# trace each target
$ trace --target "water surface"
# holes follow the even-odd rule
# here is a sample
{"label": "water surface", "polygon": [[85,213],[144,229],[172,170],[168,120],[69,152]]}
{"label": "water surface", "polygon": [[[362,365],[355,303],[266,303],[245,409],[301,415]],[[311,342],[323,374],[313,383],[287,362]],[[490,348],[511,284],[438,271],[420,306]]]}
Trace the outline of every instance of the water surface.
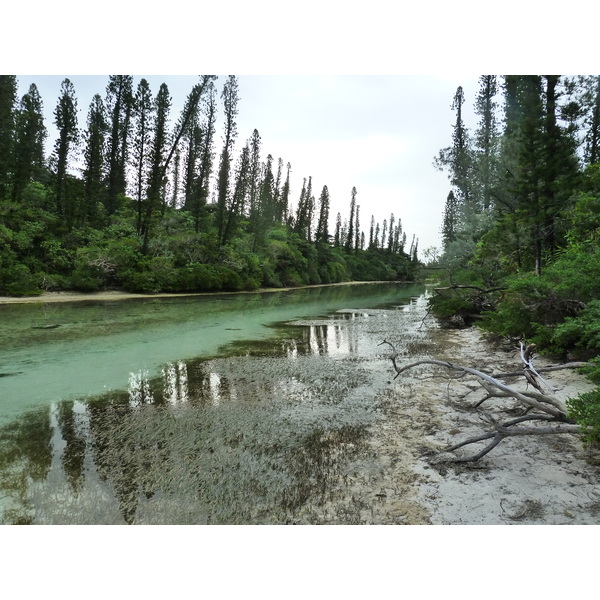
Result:
{"label": "water surface", "polygon": [[0,305],[0,481],[4,522],[43,523],[245,523],[286,522],[316,498],[325,501],[331,479],[342,477],[340,466],[358,451],[366,430],[378,417],[374,400],[373,371],[378,350],[374,341],[405,330],[409,339],[410,310],[422,289],[392,284],[363,284],[265,293],[58,304]]}

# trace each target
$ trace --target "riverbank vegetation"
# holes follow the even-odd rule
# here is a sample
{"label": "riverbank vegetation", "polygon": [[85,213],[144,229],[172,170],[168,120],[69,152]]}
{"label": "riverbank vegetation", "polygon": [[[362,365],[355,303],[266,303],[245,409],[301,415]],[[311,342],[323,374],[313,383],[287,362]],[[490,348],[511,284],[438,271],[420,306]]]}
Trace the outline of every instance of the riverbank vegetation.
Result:
{"label": "riverbank vegetation", "polygon": [[[438,262],[443,281],[430,303],[430,310],[448,324],[462,326],[477,321],[483,329],[515,343],[535,344],[536,350],[559,358],[590,361],[588,373],[596,383],[600,378],[600,76],[482,76],[474,106],[478,122],[473,132],[466,128],[463,117],[466,98],[459,87],[451,105],[456,117],[450,146],[440,151],[433,164],[449,174],[450,188],[445,207],[442,230],[443,254]],[[569,415],[583,425],[588,440],[600,441],[600,389],[570,401]]]}
{"label": "riverbank vegetation", "polygon": [[[317,192],[311,177],[304,178],[299,196],[293,201],[290,180],[291,165],[262,152],[260,134],[255,129],[237,157],[235,151],[239,98],[236,76],[227,77],[218,96],[216,76],[201,76],[187,97],[183,110],[171,128],[171,97],[166,83],[154,95],[145,79],[135,82],[132,76],[109,76],[106,91],[95,95],[88,109],[86,125],[78,124],[76,91],[69,78],[63,81],[53,116],[57,135],[49,156],[44,150],[49,131],[44,120],[43,102],[35,83],[18,101],[16,76],[0,76],[0,294],[18,296],[64,289],[86,291],[113,289],[144,293],[238,290],[362,280],[412,280],[417,267],[417,239],[409,245],[400,219],[391,214],[381,225],[371,217],[369,233],[365,235],[356,188],[349,186],[349,213],[345,218],[338,212],[333,226],[327,185]],[[217,114],[222,105],[222,147],[217,148]]]}

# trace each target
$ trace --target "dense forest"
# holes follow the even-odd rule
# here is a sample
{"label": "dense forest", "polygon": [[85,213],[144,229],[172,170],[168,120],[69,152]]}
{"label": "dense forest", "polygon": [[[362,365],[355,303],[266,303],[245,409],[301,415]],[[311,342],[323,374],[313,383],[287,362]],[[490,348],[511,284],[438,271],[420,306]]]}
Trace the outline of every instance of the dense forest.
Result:
{"label": "dense forest", "polygon": [[[354,280],[413,280],[418,264],[416,237],[407,249],[401,221],[392,215],[380,225],[371,217],[369,234],[365,235],[356,188],[349,186],[349,214],[331,219],[329,189],[314,190],[311,176],[306,177],[298,198],[291,199],[290,164],[262,153],[260,133],[255,129],[237,157],[234,153],[240,97],[236,76],[227,77],[218,93],[216,76],[202,76],[188,94],[181,114],[174,120],[170,114],[172,99],[165,83],[154,94],[145,78],[136,83],[133,76],[110,76],[105,90],[93,96],[85,124],[79,124],[76,92],[70,79],[64,78],[53,114],[58,135],[50,152],[46,152],[47,125],[44,121],[43,101],[34,83],[19,101],[17,76],[0,75],[0,295],[34,295],[45,291],[70,289],[84,291],[115,289],[147,293],[237,290],[330,283]],[[217,142],[217,114],[222,119],[222,146]]]}
{"label": "dense forest", "polygon": [[[482,76],[474,106],[478,121],[475,131],[466,129],[463,117],[466,99],[460,86],[450,106],[456,115],[450,145],[440,151],[433,164],[448,173],[451,186],[445,204],[442,230],[443,252],[438,264],[444,280],[429,304],[434,314],[451,325],[461,326],[477,321],[484,329],[514,343],[536,344],[537,350],[562,359],[591,360],[590,377],[600,383],[600,346],[600,76]],[[600,389],[571,401],[570,410],[579,422],[592,428],[585,431],[589,439],[600,440]]]}

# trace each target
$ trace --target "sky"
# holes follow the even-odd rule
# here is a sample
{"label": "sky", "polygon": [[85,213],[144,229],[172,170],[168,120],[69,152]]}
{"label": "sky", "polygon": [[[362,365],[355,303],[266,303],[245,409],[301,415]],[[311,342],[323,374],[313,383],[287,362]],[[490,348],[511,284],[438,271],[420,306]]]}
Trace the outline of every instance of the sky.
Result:
{"label": "sky", "polygon": [[[278,158],[291,165],[291,203],[295,209],[305,179],[311,177],[314,196],[318,199],[325,184],[331,198],[330,231],[334,228],[336,215],[339,211],[343,220],[349,217],[352,187],[356,187],[361,227],[368,239],[371,215],[381,224],[393,213],[396,220],[400,219],[409,244],[415,234],[421,251],[429,247],[441,245],[439,232],[445,200],[450,190],[447,173],[436,170],[431,163],[440,149],[450,145],[455,113],[450,106],[457,87],[462,86],[466,95],[465,120],[467,126],[476,127],[472,107],[478,88],[478,76],[392,75],[240,75],[237,125],[236,156],[256,128],[261,136],[261,159],[265,160],[268,154],[273,155],[276,171]],[[78,102],[79,127],[84,127],[90,102],[95,93],[105,94],[108,75],[17,75],[20,98],[34,82],[43,99],[49,136],[45,152],[51,152],[55,137],[53,112],[59,97],[61,83],[67,76],[74,85]],[[148,79],[154,95],[162,82],[166,83],[173,99],[171,123],[176,121],[188,94],[198,79],[198,75],[134,75],[134,87],[143,76]],[[222,147],[223,107],[219,99],[219,117],[215,138],[215,151],[219,154]],[[217,81],[219,95],[227,76],[222,74]]]}
{"label": "sky", "polygon": [[[418,237],[420,251],[432,246],[439,247],[442,212],[450,188],[446,172],[439,172],[431,165],[439,150],[450,145],[455,113],[449,108],[458,85],[465,89],[465,124],[472,132],[477,124],[472,110],[480,74],[550,72],[569,74],[596,72],[593,19],[579,19],[575,30],[560,28],[554,11],[539,12],[534,3],[507,0],[500,6],[478,5],[476,13],[468,0],[437,1],[411,6],[383,0],[365,3],[306,0],[288,7],[274,0],[233,1],[202,6],[191,11],[189,2],[170,0],[168,11],[140,11],[137,2],[106,0],[91,20],[72,9],[78,5],[70,0],[58,0],[51,4],[8,5],[7,22],[28,24],[26,33],[21,27],[7,27],[0,41],[0,72],[17,74],[22,95],[30,81],[36,81],[49,114],[49,129],[62,78],[72,79],[79,101],[79,123],[83,127],[92,95],[104,92],[109,73],[147,74],[154,95],[163,81],[168,84],[173,100],[172,117],[174,121],[199,74],[218,73],[220,90],[228,73],[239,76],[239,103],[237,152],[257,128],[262,140],[262,159],[269,154],[291,164],[291,201],[296,206],[304,178],[311,177],[316,199],[326,184],[330,194],[332,228],[338,211],[347,219],[352,187],[356,187],[362,228],[368,236],[371,214],[380,224],[393,212],[409,238]],[[588,9],[585,0],[572,0],[569,9],[574,16]],[[222,120],[217,126],[215,152],[221,152]]]}

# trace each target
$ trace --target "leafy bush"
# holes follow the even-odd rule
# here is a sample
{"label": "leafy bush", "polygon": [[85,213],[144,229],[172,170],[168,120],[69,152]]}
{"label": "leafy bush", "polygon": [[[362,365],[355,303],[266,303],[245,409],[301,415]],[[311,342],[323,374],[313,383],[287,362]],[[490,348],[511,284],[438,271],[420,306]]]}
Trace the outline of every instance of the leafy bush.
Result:
{"label": "leafy bush", "polygon": [[461,327],[471,325],[479,312],[475,298],[475,294],[457,293],[450,295],[440,295],[432,296],[428,302],[428,308],[441,322],[445,327]]}
{"label": "leafy bush", "polygon": [[567,401],[567,405],[569,410],[569,417],[573,418],[582,428],[582,434],[585,443],[600,443],[600,387],[589,392],[581,394],[576,398],[572,398]]}
{"label": "leafy bush", "polygon": [[555,345],[565,349],[576,349],[579,358],[587,358],[600,354],[600,300],[592,300],[576,317],[567,317],[564,322],[557,325],[552,337],[552,343]]}
{"label": "leafy bush", "polygon": [[104,281],[101,270],[90,265],[79,264],[72,273],[70,280],[70,287],[75,290],[85,292],[89,292],[98,291],[104,288]]}
{"label": "leafy bush", "polygon": [[39,284],[39,278],[33,275],[27,267],[23,264],[14,264],[4,268],[0,268],[0,292],[4,293],[11,296],[22,296],[39,295],[41,291]]}

